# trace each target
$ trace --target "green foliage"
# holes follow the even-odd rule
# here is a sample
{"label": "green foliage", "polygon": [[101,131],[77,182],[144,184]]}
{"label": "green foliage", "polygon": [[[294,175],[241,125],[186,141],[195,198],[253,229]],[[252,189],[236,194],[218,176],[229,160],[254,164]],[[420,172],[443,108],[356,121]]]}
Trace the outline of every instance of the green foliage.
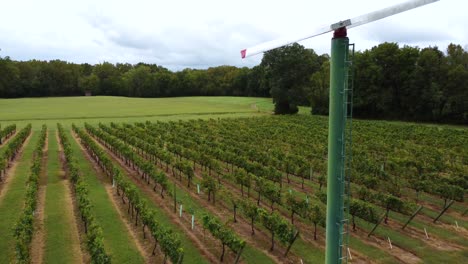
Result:
{"label": "green foliage", "polygon": [[61,124],[57,124],[60,141],[63,147],[71,179],[75,192],[77,206],[79,211],[85,228],[86,236],[86,246],[91,258],[92,263],[111,263],[111,257],[106,252],[104,248],[102,233],[102,229],[96,221],[91,212],[92,204],[88,196],[88,187],[81,177],[76,160],[75,160],[69,140]]}
{"label": "green foliage", "polygon": [[[225,178],[242,186],[241,191],[246,187],[255,189],[262,199],[277,202],[278,189],[281,190],[282,175],[286,173],[307,174],[311,163],[315,174],[321,176],[312,178],[322,184],[326,181],[326,163],[323,159],[326,147],[326,119],[299,117],[273,117],[259,123],[259,119],[217,120],[181,122],[134,124],[123,127],[114,127],[113,133],[124,139],[126,134],[129,143],[143,150],[144,142],[157,145],[161,149],[168,150],[166,154],[174,153],[203,166],[207,166],[215,160],[225,163],[229,169],[229,173],[221,172]],[[412,186],[411,182],[417,182],[423,185],[426,192],[437,194],[436,187],[442,183],[443,175],[450,175],[447,179],[448,185],[464,184],[463,172],[465,168],[462,159],[467,150],[462,147],[463,130],[412,125],[391,124],[381,122],[355,121],[357,134],[354,152],[352,179],[357,186],[352,193],[359,199],[387,208],[386,198],[377,194],[390,194],[397,201],[388,209],[407,214],[414,210],[414,204],[401,196],[401,188]],[[317,192],[320,200],[326,204],[326,195]],[[441,153],[450,153],[451,161]],[[300,164],[299,170],[290,164]],[[222,142],[214,139],[222,136]],[[203,155],[194,155],[194,153],[203,153]],[[283,131],[289,131],[287,136]]]}
{"label": "green foliage", "polygon": [[2,130],[0,125],[0,144],[1,144],[8,138],[13,135],[16,131],[16,125],[14,124],[12,124],[7,126]]}
{"label": "green foliage", "polygon": [[308,213],[308,217],[310,220],[314,225],[314,240],[318,239],[317,238],[317,225],[325,226],[326,217],[324,208],[317,204],[314,204],[310,209]]}
{"label": "green foliage", "polygon": [[30,135],[32,126],[29,124],[21,130],[9,143],[8,141],[8,145],[4,147],[3,153],[0,153],[0,183],[3,179],[2,178],[6,170],[10,165],[11,162],[16,156],[23,145],[28,136]]}
{"label": "green foliage", "polygon": [[224,245],[228,246],[233,252],[237,254],[245,245],[245,241],[239,238],[232,229],[225,224],[223,224],[216,218],[205,213],[202,217],[202,222],[203,228],[208,230],[215,238],[221,241],[223,247],[223,251],[220,260],[222,263],[224,255]]}
{"label": "green foliage", "polygon": [[[156,211],[148,207],[148,203],[144,197],[137,191],[138,188],[129,180],[123,175],[126,175],[114,166],[111,160],[102,148],[98,146],[94,140],[86,133],[81,129],[73,125],[73,129],[78,135],[93,158],[97,161],[101,168],[112,180],[115,184],[117,188],[117,193],[123,197],[126,196],[130,205],[136,212],[136,224],[140,215],[142,225],[148,227],[155,241],[159,244],[162,251],[173,263],[178,263],[179,259],[183,258],[184,251],[181,245],[181,241],[177,234],[173,233],[173,231],[161,225],[155,218]],[[124,157],[130,165],[135,166],[141,170],[142,178],[148,181],[151,179],[155,182],[160,185],[162,190],[166,190],[168,183],[164,173],[157,171],[155,166],[149,163],[137,155],[125,144],[115,137],[102,130],[95,128],[85,123],[86,130],[92,135],[96,137],[113,151]],[[100,127],[105,128],[102,124]]]}
{"label": "green foliage", "polygon": [[33,152],[33,159],[28,180],[28,184],[25,198],[23,211],[14,227],[14,236],[16,239],[15,249],[16,255],[16,259],[18,263],[28,263],[31,261],[30,256],[30,246],[34,229],[33,222],[34,224],[34,215],[37,203],[37,196],[39,177],[41,170],[43,151],[47,134],[47,127],[43,124],[39,140]]}
{"label": "green foliage", "polygon": [[[250,69],[227,66],[214,67],[204,70],[190,69],[174,72],[158,65],[139,63],[135,65],[105,62],[95,65],[70,63],[58,60],[46,61],[13,61],[8,57],[0,58],[0,98],[58,96],[74,96],[83,95],[85,91],[91,91],[93,95],[105,95],[143,97],[205,96],[242,96],[273,97],[276,113],[297,113],[297,106],[312,106],[313,113],[328,114],[329,57],[326,53],[320,56],[298,44],[294,44],[266,52],[261,64]],[[354,82],[354,116],[374,119],[378,118],[465,124],[468,122],[468,93],[466,88],[468,84],[468,52],[459,45],[449,44],[445,53],[435,47],[422,48],[405,46],[401,47],[395,43],[382,43],[368,50],[357,52],[353,62],[355,75]]]}
{"label": "green foliage", "polygon": [[395,43],[383,43],[369,50],[357,53],[355,59],[355,104],[353,115],[364,117],[399,119],[408,119],[424,121],[437,121],[465,123],[468,109],[462,102],[468,95],[461,87],[465,87],[468,74],[466,57],[459,55],[468,53],[458,45],[450,44],[447,49],[448,54],[444,55],[436,46],[422,49],[405,46],[401,48]]}
{"label": "green foliage", "polygon": [[278,237],[279,241],[285,244],[291,243],[294,236],[297,230],[290,224],[280,215],[276,212],[270,213],[262,209],[259,209],[259,213],[260,221],[263,226],[270,231],[271,235],[271,246],[270,250],[274,250],[274,239],[275,235]]}
{"label": "green foliage", "polygon": [[310,87],[307,91],[307,95],[310,101],[312,114],[321,114],[328,115],[329,96],[330,78],[330,61],[324,61],[319,70],[312,74],[310,81]]}
{"label": "green foliage", "polygon": [[371,223],[377,223],[378,221],[378,217],[377,212],[376,212],[374,207],[369,203],[363,200],[353,199],[351,199],[349,205],[349,213],[352,215],[353,219],[353,229],[355,229],[355,222],[354,217],[358,217],[367,221]]}
{"label": "green foliage", "polygon": [[270,95],[268,89],[263,83],[263,69],[258,66],[251,70],[247,67],[241,68],[230,66],[223,66],[213,67],[206,70],[188,69],[177,72],[173,72],[159,65],[139,63],[134,65],[118,63],[114,64],[107,62],[94,65],[69,63],[61,60],[43,61],[34,60],[25,62],[13,61],[8,57],[0,58],[0,98],[52,96],[72,96],[83,95],[85,91],[90,92],[94,95],[105,95],[143,97],[191,96],[196,95],[230,95],[235,96],[244,95],[265,97]]}
{"label": "green foliage", "polygon": [[260,213],[260,208],[254,203],[247,199],[240,201],[240,207],[243,213],[246,217],[250,219],[251,225],[252,235],[256,234],[255,233],[254,227],[254,223],[258,220]]}
{"label": "green foliage", "polygon": [[464,200],[465,191],[462,187],[454,185],[447,183],[442,183],[436,187],[436,191],[439,195],[442,198],[447,201],[448,200],[453,200],[461,202],[465,201]]}
{"label": "green foliage", "polygon": [[309,203],[304,199],[299,199],[292,194],[293,193],[288,193],[286,197],[286,204],[288,208],[291,212],[291,222],[294,223],[294,214],[298,214],[298,215],[303,217],[307,217],[310,208],[309,207]]}
{"label": "green foliage", "polygon": [[208,193],[208,201],[210,201],[211,197],[212,194],[213,196],[213,203],[215,203],[215,196],[218,189],[218,186],[216,180],[211,176],[205,173],[204,172],[203,177],[201,183],[202,188],[206,189],[206,190]]}
{"label": "green foliage", "polygon": [[261,65],[265,70],[265,76],[266,80],[269,85],[271,95],[275,104],[275,114],[294,114],[298,112],[297,106],[302,103],[304,92],[308,84],[309,79],[313,72],[317,70],[319,66],[316,60],[317,55],[311,50],[307,50],[301,45],[295,43],[291,45],[282,47],[266,52],[262,60]]}

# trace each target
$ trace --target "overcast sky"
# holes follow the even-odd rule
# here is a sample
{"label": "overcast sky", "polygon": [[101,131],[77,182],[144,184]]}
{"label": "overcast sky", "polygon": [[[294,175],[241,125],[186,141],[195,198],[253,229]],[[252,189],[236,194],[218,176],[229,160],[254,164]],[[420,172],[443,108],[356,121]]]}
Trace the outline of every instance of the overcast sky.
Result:
{"label": "overcast sky", "polygon": [[[302,33],[322,25],[326,25],[402,2],[402,0],[281,0],[238,0],[234,1],[210,0],[81,0],[77,1],[55,0],[0,0],[0,57],[9,56],[15,60],[26,60],[35,59],[46,60],[59,59],[80,63],[122,62],[135,63],[139,62],[154,63],[175,70],[186,68],[204,68],[221,65],[252,66],[261,62],[261,55],[241,61],[240,54],[241,49],[290,34]],[[438,45],[443,51],[450,42],[466,46],[468,42],[468,0],[442,0],[435,3],[347,31],[350,41],[356,43],[356,49],[363,50],[386,41],[422,47]],[[309,48],[313,48],[318,54],[329,53],[331,33],[299,43]]]}

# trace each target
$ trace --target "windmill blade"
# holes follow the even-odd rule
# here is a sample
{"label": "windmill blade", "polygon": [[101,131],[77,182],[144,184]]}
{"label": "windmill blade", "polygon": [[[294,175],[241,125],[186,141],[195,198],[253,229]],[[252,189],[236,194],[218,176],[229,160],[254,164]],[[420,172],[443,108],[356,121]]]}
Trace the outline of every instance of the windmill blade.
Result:
{"label": "windmill blade", "polygon": [[248,48],[241,51],[241,57],[244,58],[262,53],[276,48],[284,46],[304,40],[310,38],[318,36],[333,31],[333,29],[329,26],[324,26],[311,33],[305,35],[283,38],[270,41]]}
{"label": "windmill blade", "polygon": [[244,58],[268,51],[280,47],[304,40],[310,38],[334,31],[335,30],[342,27],[352,28],[375,21],[422,6],[439,1],[441,0],[411,0],[406,2],[402,3],[376,11],[350,19],[349,19],[332,24],[328,26],[323,26],[309,34],[300,36],[284,38],[279,39],[267,42],[245,49],[241,50],[241,57]]}
{"label": "windmill blade", "polygon": [[429,4],[436,2],[441,0],[412,0],[414,1],[409,1],[399,4],[392,6],[376,11],[363,15],[350,19],[350,25],[346,28],[351,28],[359,26],[379,20],[393,15],[407,11],[413,9]]}

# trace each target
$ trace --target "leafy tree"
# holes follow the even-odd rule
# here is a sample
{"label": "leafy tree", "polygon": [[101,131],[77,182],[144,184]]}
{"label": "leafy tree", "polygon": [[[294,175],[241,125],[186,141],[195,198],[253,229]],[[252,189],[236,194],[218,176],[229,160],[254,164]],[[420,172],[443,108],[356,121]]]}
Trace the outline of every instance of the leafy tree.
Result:
{"label": "leafy tree", "polygon": [[316,72],[311,75],[311,81],[310,79],[311,84],[307,91],[307,95],[310,99],[312,112],[314,114],[321,114],[328,115],[329,103],[329,98],[330,76],[330,62],[327,60],[321,65],[320,70]]}
{"label": "leafy tree", "polygon": [[122,77],[125,86],[125,90],[128,91],[128,96],[137,97],[149,97],[153,96],[158,95],[158,92],[153,91],[155,87],[153,83],[154,83],[154,77],[152,73],[151,74],[151,69],[147,66],[142,65],[134,68],[126,72]]}
{"label": "leafy tree", "polygon": [[265,77],[275,104],[275,114],[293,114],[298,112],[298,105],[304,102],[303,99],[304,90],[309,83],[310,75],[317,70],[319,66],[316,60],[317,55],[312,50],[308,50],[296,43],[291,45],[279,48],[266,52],[262,60],[261,65],[265,71]]}
{"label": "leafy tree", "polygon": [[0,97],[17,97],[22,95],[18,93],[17,89],[16,89],[20,79],[20,73],[18,68],[13,61],[11,61],[9,57],[1,58],[0,56]]}

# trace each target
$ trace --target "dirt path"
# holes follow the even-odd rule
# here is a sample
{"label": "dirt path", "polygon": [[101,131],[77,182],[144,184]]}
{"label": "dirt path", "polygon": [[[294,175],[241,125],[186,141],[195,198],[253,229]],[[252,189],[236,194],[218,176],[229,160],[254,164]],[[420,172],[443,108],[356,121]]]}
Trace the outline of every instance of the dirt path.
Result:
{"label": "dirt path", "polygon": [[417,256],[411,252],[405,250],[393,244],[391,249],[390,245],[387,240],[374,236],[368,237],[366,231],[356,226],[356,231],[351,231],[351,233],[360,239],[364,243],[379,248],[384,251],[385,251],[391,255],[397,260],[401,263],[412,264],[421,263],[421,259]]}
{"label": "dirt path", "polygon": [[15,174],[18,163],[17,161],[21,159],[25,146],[27,146],[34,132],[31,131],[30,135],[27,138],[20,149],[15,158],[10,164],[5,174],[3,179],[0,183],[0,203],[1,203],[5,195],[8,191],[10,187],[11,183],[11,177]]}
{"label": "dirt path", "polygon": [[[447,241],[442,238],[432,235],[427,239],[425,235],[424,230],[408,226],[405,230],[404,234],[421,241],[436,249],[446,251],[450,251],[464,249],[465,247]],[[291,182],[287,184],[287,179],[284,178],[283,184],[283,188],[285,187],[290,188],[298,192],[302,191],[308,193],[314,193],[310,186],[304,185],[305,189],[302,189],[300,177],[294,176],[290,176]],[[386,227],[401,233],[402,223],[393,219],[392,220]],[[418,214],[419,221],[425,223],[429,226],[434,225],[431,218],[423,214]],[[438,224],[439,226],[446,229],[456,229],[456,227],[442,223]],[[468,236],[468,233],[464,233],[465,229],[460,227],[456,231],[465,235]]]}
{"label": "dirt path", "polygon": [[[271,244],[269,234],[265,233],[252,237],[250,222],[242,216],[238,214],[238,222],[230,226],[247,241],[263,251],[268,255],[280,262],[287,261],[280,255],[276,256],[269,252],[267,247]],[[204,198],[190,190],[181,182],[170,172],[165,173],[172,177],[172,181],[176,183],[179,188],[183,189],[195,200],[204,207],[210,209],[211,213],[217,216],[224,221],[232,221],[232,206],[221,199],[219,199],[215,207]],[[303,241],[314,246],[314,247],[324,249],[325,242],[323,237],[318,236],[318,240],[309,239],[306,237],[313,237],[313,227],[308,226],[305,224],[301,223],[300,226]],[[234,196],[239,199],[246,199],[246,197],[241,197],[241,193],[239,189],[231,183],[222,179],[224,186],[227,190],[225,195]],[[351,249],[352,251],[354,263],[372,263],[369,259],[361,253]],[[195,176],[195,179],[201,180],[201,172],[197,165]],[[279,242],[275,245],[275,251],[282,251],[286,249],[280,247]],[[271,209],[263,201],[260,205],[268,211]],[[164,170],[166,166],[159,164],[160,168]],[[256,233],[263,232],[256,227]],[[282,210],[284,215],[288,220],[288,215]],[[125,166],[124,162],[120,162],[122,166]],[[139,153],[144,158],[148,158],[143,155]],[[218,210],[222,207],[222,211]]]}
{"label": "dirt path", "polygon": [[78,210],[73,196],[72,198],[73,189],[72,187],[66,171],[66,163],[64,154],[62,146],[59,139],[58,132],[56,130],[55,135],[57,141],[58,147],[60,164],[61,164],[60,170],[60,174],[63,180],[61,182],[66,190],[65,194],[63,198],[65,206],[66,217],[68,222],[70,223],[69,228],[71,229],[72,239],[74,241],[71,254],[77,256],[81,263],[90,263],[90,257],[86,249],[84,229],[81,229],[79,223],[80,220]]}
{"label": "dirt path", "polygon": [[[321,249],[325,250],[325,233],[317,232],[317,240],[313,240],[314,234],[314,229],[313,225],[309,223],[305,223],[300,217],[296,215],[295,219],[294,224],[298,229],[301,233],[301,238],[307,243]],[[256,192],[253,190],[250,191],[250,195],[248,198],[244,191],[244,196],[240,189],[234,184],[226,180],[221,177],[221,182],[226,190],[226,195],[240,199],[251,199],[252,202],[256,202],[254,197],[256,197]],[[360,252],[352,249],[350,249],[353,257],[353,263],[373,263],[370,259]],[[289,212],[284,208],[280,206],[276,205],[274,210],[279,213],[287,220],[291,219],[290,218]],[[268,211],[272,210],[264,198],[259,207],[260,207]],[[201,169],[197,168],[195,174],[195,178],[201,181]],[[221,200],[223,207],[229,210],[229,205],[225,201]]]}
{"label": "dirt path", "polygon": [[450,224],[448,224],[444,222],[440,221],[434,223],[432,218],[425,214],[419,214],[414,218],[416,219],[420,222],[429,226],[433,226],[441,228],[452,232],[461,234],[461,236],[463,236],[468,237],[468,230],[462,227],[457,228],[455,224],[456,223]]}
{"label": "dirt path", "polygon": [[[312,194],[314,193],[314,189],[306,183],[311,181],[307,180],[305,180],[304,188],[302,188],[301,183],[301,178],[294,175],[290,175],[290,183],[288,183],[286,177],[283,178],[283,187],[291,188],[291,189],[305,193]],[[420,199],[418,205],[423,205],[427,209],[432,211],[438,214],[443,208],[431,202],[425,201]],[[459,219],[459,222],[468,220],[468,216],[464,216],[459,212],[450,207],[444,214],[449,216],[455,218]],[[423,220],[428,223],[432,225],[433,218],[427,214],[423,211],[416,216],[417,219],[422,221]],[[407,193],[403,197],[405,201],[413,202],[414,198],[413,200]],[[442,216],[438,223],[443,223],[450,228],[450,223],[445,222]],[[315,181],[312,181],[315,184],[319,184]],[[446,227],[443,225],[439,225],[443,228]],[[432,197],[435,199],[441,199],[436,197]],[[321,187],[324,188],[324,186]]]}
{"label": "dirt path", "polygon": [[124,224],[127,230],[134,241],[139,252],[143,256],[145,263],[160,263],[163,261],[162,254],[154,255],[151,254],[152,250],[152,243],[150,239],[143,239],[143,232],[139,231],[138,227],[133,224],[130,216],[126,214],[127,209],[125,205],[121,201],[121,200],[114,191],[115,190],[109,182],[99,166],[86,150],[79,140],[74,132],[72,132],[72,136],[77,143],[86,158],[92,165],[94,169],[99,180],[104,187],[108,196],[119,216],[119,218]]}
{"label": "dirt path", "polygon": [[392,229],[397,230],[403,234],[422,241],[432,247],[438,250],[447,251],[454,251],[464,249],[464,247],[459,245],[454,244],[447,241],[443,241],[439,238],[429,233],[427,238],[425,233],[421,231],[410,226],[407,226],[404,230],[404,232],[401,232],[400,224],[391,219],[388,219],[388,226],[392,227]]}
{"label": "dirt path", "polygon": [[150,235],[146,234],[144,235],[148,238],[144,239],[143,231],[133,224],[132,220],[129,216],[125,214],[127,208],[121,201],[120,197],[119,197],[109,183],[105,187],[110,199],[117,210],[120,218],[124,223],[132,238],[134,240],[139,251],[145,260],[145,263],[161,263],[163,260],[163,254],[151,255],[153,244],[150,238],[149,240]]}
{"label": "dirt path", "polygon": [[[351,232],[350,235],[360,238],[364,243],[378,248],[388,253],[397,259],[401,260],[404,263],[416,263],[420,260],[419,257],[414,254],[410,251],[403,249],[393,245],[393,249],[389,250],[382,248],[386,242],[384,238],[373,236],[372,240],[362,237],[355,232]],[[302,232],[309,234],[308,236],[302,236],[305,237],[313,237],[313,227],[308,225],[297,217],[295,223]],[[353,251],[353,262],[370,262],[370,260],[363,254],[359,252]],[[318,244],[319,247],[324,248],[325,240],[324,234],[320,234],[318,237],[318,241],[314,241],[310,239],[303,239],[307,240],[313,244]],[[228,188],[239,196],[240,192],[232,183],[221,180],[224,184],[228,185]],[[285,181],[283,188],[289,186],[293,187],[293,189],[300,192],[301,187],[300,183],[294,183],[291,179],[291,185],[287,185]],[[280,206],[274,209],[278,210],[287,220],[289,216],[287,210]],[[415,235],[411,237],[424,241],[430,245],[434,245],[437,243],[435,238],[431,241],[426,241],[420,236]],[[392,229],[397,230],[401,229],[398,223],[394,222],[394,225],[386,226]],[[269,206],[263,200],[261,203],[266,210]],[[254,192],[251,191],[251,197],[255,197]],[[385,245],[389,246],[388,243]]]}
{"label": "dirt path", "polygon": [[[451,207],[443,214],[446,215],[450,216],[453,218],[459,219],[461,221],[466,221],[468,220],[468,216],[463,216],[462,213],[457,211]],[[437,205],[432,204],[426,201],[421,201],[420,199],[419,204],[424,206],[424,207],[433,211],[437,213],[440,213],[443,208]],[[443,216],[438,220],[441,222],[443,221]],[[460,204],[466,205],[464,202]],[[461,202],[457,202],[455,203],[459,203]]]}
{"label": "dirt path", "polygon": [[[301,220],[299,220],[299,216],[294,217],[296,220],[294,225],[300,230],[301,234],[301,239],[308,244],[312,245],[314,247],[319,248],[325,250],[325,240],[324,233],[317,232],[317,240],[313,240],[314,229],[313,225],[305,223]],[[218,196],[225,195],[239,199],[252,199],[252,202],[256,202],[256,192],[252,190],[250,191],[250,195],[248,198],[245,190],[243,197],[241,190],[234,184],[221,177],[221,182],[225,189],[224,194],[218,194]],[[353,258],[352,263],[375,263],[359,251],[354,250],[350,248],[351,253]],[[279,212],[286,219],[290,218],[289,212],[283,208],[279,208],[277,204],[275,207],[275,211]],[[200,176],[202,173],[201,169],[198,165],[195,171],[195,179],[201,181],[202,177]],[[259,206],[268,211],[271,210],[270,206],[263,198]],[[217,201],[222,204],[223,208],[228,211],[231,209],[229,203],[227,203],[221,199]],[[262,241],[267,245],[272,242],[268,241]],[[237,230],[237,223],[236,225],[236,232]],[[250,229],[250,224],[248,223],[249,227]]]}
{"label": "dirt path", "polygon": [[49,134],[47,133],[43,150],[43,155],[41,163],[41,172],[39,175],[38,187],[37,200],[37,204],[35,213],[34,230],[33,237],[31,243],[31,263],[35,263],[39,264],[43,263],[44,249],[45,245],[44,234],[44,212],[46,192],[47,180],[47,170],[48,148],[48,140]]}

